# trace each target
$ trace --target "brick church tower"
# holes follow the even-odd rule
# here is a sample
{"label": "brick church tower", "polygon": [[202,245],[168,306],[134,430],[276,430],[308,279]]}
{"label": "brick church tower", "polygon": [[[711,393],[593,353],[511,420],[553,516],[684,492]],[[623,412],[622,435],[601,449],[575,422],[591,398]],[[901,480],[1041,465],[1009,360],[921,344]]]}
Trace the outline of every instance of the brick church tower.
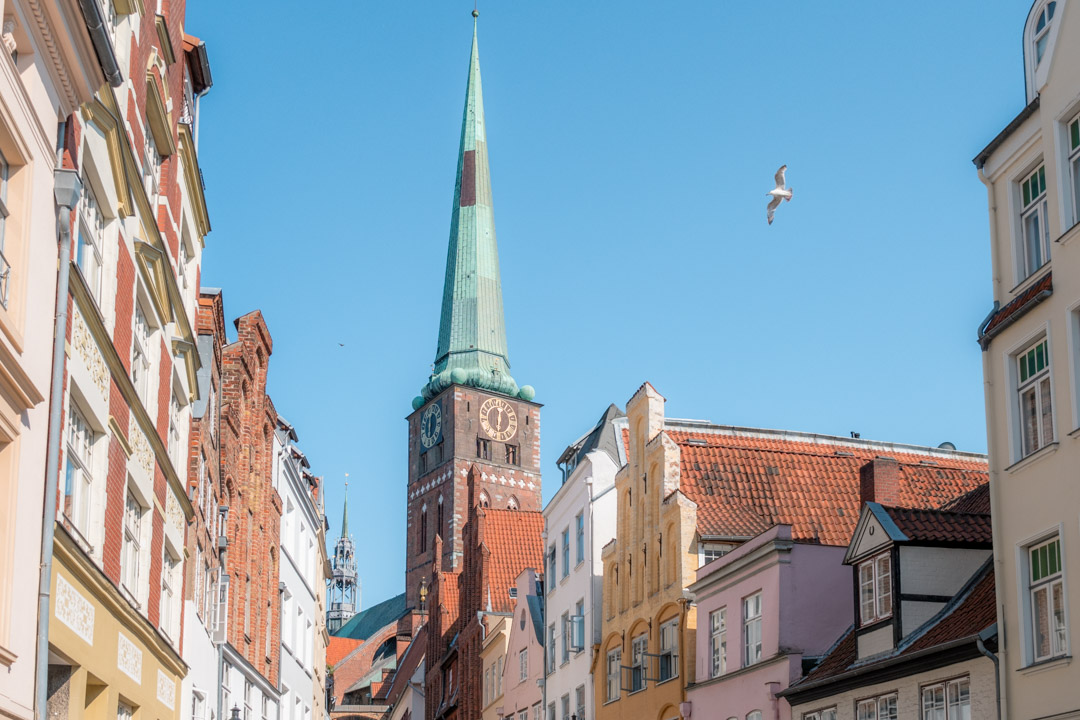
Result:
{"label": "brick church tower", "polygon": [[409,463],[406,546],[406,607],[419,608],[419,587],[432,582],[436,548],[441,547],[441,572],[462,572],[464,551],[463,529],[468,516],[468,474],[476,468],[475,502],[483,508],[541,511],[540,436],[540,405],[533,402],[534,390],[528,385],[519,388],[511,374],[505,330],[475,23],[457,168],[437,351],[433,373],[412,404],[414,410],[408,418]]}

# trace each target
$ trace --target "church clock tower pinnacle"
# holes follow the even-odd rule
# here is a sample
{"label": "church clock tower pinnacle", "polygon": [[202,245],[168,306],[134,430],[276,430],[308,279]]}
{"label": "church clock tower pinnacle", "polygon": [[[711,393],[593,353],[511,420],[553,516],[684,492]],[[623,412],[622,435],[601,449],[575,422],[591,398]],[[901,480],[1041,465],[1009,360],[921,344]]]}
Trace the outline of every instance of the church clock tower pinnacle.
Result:
{"label": "church clock tower pinnacle", "polygon": [[531,386],[519,387],[510,372],[493,207],[476,26],[476,11],[458,157],[437,349],[433,371],[413,403],[409,419],[409,474],[406,564],[406,606],[419,608],[419,589],[425,582],[431,586],[435,547],[442,546],[441,571],[459,572],[465,552],[461,534],[472,506],[540,511],[540,405],[533,402],[534,392]]}

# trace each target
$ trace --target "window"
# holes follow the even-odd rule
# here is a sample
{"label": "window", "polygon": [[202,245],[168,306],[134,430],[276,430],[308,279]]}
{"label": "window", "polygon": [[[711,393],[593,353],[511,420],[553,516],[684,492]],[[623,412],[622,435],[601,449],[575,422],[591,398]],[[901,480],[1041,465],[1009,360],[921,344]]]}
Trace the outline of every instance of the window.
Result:
{"label": "window", "polygon": [[565,664],[569,661],[570,638],[570,630],[569,613],[563,613],[561,619],[562,648],[561,659],[561,663]]}
{"label": "window", "polygon": [[647,635],[643,634],[633,639],[632,646],[631,683],[630,692],[635,692],[644,689],[645,685],[645,657],[647,650],[648,639]]}
{"label": "window", "polygon": [[221,707],[232,709],[232,704],[230,699],[231,677],[232,666],[227,663],[223,663],[221,687],[221,692],[223,701]]}
{"label": "window", "polygon": [[192,720],[206,720],[205,715],[205,695],[197,690],[193,690],[191,716]]}
{"label": "window", "polygon": [[970,720],[971,716],[970,697],[970,681],[967,677],[922,688],[922,720]]}
{"label": "window", "polygon": [[744,659],[747,666],[759,662],[762,658],[762,594],[760,592],[743,599],[744,637]]}
{"label": "window", "polygon": [[[264,695],[261,699],[261,716],[262,720],[269,720],[270,714],[269,698]],[[305,707],[305,711],[307,710]]]}
{"label": "window", "polygon": [[477,457],[486,460],[490,460],[491,456],[490,441],[486,439],[478,437],[477,440]]}
{"label": "window", "polygon": [[659,672],[658,679],[662,682],[678,676],[678,653],[679,647],[678,628],[679,622],[677,617],[661,625],[660,632]]}
{"label": "window", "polygon": [[579,564],[584,561],[584,522],[583,513],[579,513],[576,517],[575,522],[576,556],[576,563]]}
{"label": "window", "polygon": [[1036,662],[1065,654],[1067,650],[1067,634],[1065,622],[1065,606],[1063,572],[1061,561],[1060,537],[1054,538],[1029,548],[1029,584],[1033,637],[1033,657]]}
{"label": "window", "polygon": [[1049,258],[1049,236],[1045,173],[1045,167],[1041,165],[1021,183],[1021,194],[1022,198],[1021,213],[1023,251],[1021,270],[1025,279],[1045,264]]}
{"label": "window", "polygon": [[134,318],[131,370],[131,378],[138,396],[145,406],[148,398],[149,366],[149,350],[150,328],[145,315],[140,305],[136,303]]}
{"label": "window", "polygon": [[8,305],[8,290],[10,283],[11,266],[4,253],[5,244],[6,219],[9,214],[7,206],[7,189],[10,167],[4,156],[0,152],[0,303],[5,309]]}
{"label": "window", "polygon": [[75,259],[93,297],[100,302],[102,267],[102,251],[104,244],[105,219],[91,184],[85,176],[82,179],[82,193],[78,203],[78,224]]}
{"label": "window", "polygon": [[835,707],[825,709],[803,714],[802,719],[805,720],[837,720],[837,708]]}
{"label": "window", "polygon": [[548,547],[548,578],[551,578],[547,584],[549,593],[553,591],[555,586],[556,570],[556,549],[554,543]]}
{"label": "window", "polygon": [[1066,126],[1068,155],[1067,166],[1071,181],[1073,215],[1072,219],[1074,223],[1080,223],[1080,115],[1076,115]]}
{"label": "window", "polygon": [[148,123],[144,123],[143,130],[144,148],[144,169],[147,195],[152,209],[156,213],[160,188],[161,156]]}
{"label": "window", "polygon": [[496,672],[496,692],[500,697],[503,693],[503,681],[504,671],[505,655],[498,657],[498,668]]}
{"label": "window", "polygon": [[561,699],[561,704],[562,712],[561,714],[562,720],[569,720],[570,716],[570,699],[569,694],[564,694]]}
{"label": "window", "polygon": [[1050,359],[1047,339],[1043,338],[1017,356],[1018,372],[1018,395],[1021,429],[1021,453],[1023,457],[1030,455],[1054,440],[1050,375]]}
{"label": "window", "polygon": [[65,462],[64,515],[84,539],[88,536],[92,482],[94,432],[74,402],[69,403],[68,421],[67,446]]}
{"label": "window", "polygon": [[548,673],[554,672],[556,665],[556,633],[555,624],[549,625],[547,650],[548,666]]}
{"label": "window", "polygon": [[539,702],[533,706],[533,720],[542,720],[542,706]]}
{"label": "window", "polygon": [[507,444],[505,447],[505,463],[511,465],[519,465],[518,446]]}
{"label": "window", "polygon": [[584,602],[582,598],[576,603],[575,614],[570,617],[571,630],[571,650],[575,652],[580,652],[584,650],[585,641],[584,614]]}
{"label": "window", "polygon": [[562,577],[564,578],[568,576],[570,568],[570,554],[569,529],[567,528],[562,531]]}
{"label": "window", "polygon": [[183,458],[181,454],[180,415],[180,406],[175,394],[170,395],[169,412],[169,429],[168,433],[169,447],[169,455],[175,469],[183,475]]}
{"label": "window", "polygon": [[575,690],[575,704],[577,720],[585,720],[585,689],[584,685],[579,685]]}
{"label": "window", "polygon": [[726,672],[726,608],[722,608],[710,614],[711,677],[718,677]]}
{"label": "window", "polygon": [[554,702],[549,703],[547,711],[547,720],[556,720],[556,711]]}
{"label": "window", "polygon": [[167,636],[175,640],[179,638],[177,621],[179,616],[177,601],[179,597],[176,592],[179,588],[180,578],[180,560],[172,555],[167,547],[163,551],[163,563],[161,575],[162,585],[160,616],[160,626]]}
{"label": "window", "polygon": [[525,681],[528,677],[528,653],[527,649],[524,649],[519,652],[519,681]]}
{"label": "window", "polygon": [[727,543],[711,543],[701,542],[699,545],[699,567],[723,556],[734,549],[735,545]]}
{"label": "window", "polygon": [[758,710],[754,710],[746,715],[746,720],[762,720],[763,716],[762,717],[762,712]]}
{"label": "window", "polygon": [[884,696],[862,700],[857,703],[857,720],[897,720],[898,716],[896,693]]}
{"label": "window", "polygon": [[1049,38],[1049,31],[1051,27],[1056,7],[1056,2],[1052,1],[1046,4],[1039,12],[1034,32],[1033,40],[1036,66],[1040,63],[1045,53]]}
{"label": "window", "polygon": [[133,707],[122,701],[119,701],[117,709],[117,720],[132,720],[134,712]]}
{"label": "window", "polygon": [[892,612],[891,583],[891,555],[887,552],[859,564],[859,588],[861,623],[866,625],[891,616]]}
{"label": "window", "polygon": [[484,705],[490,703],[493,694],[492,671],[492,667],[486,667],[484,675]]}
{"label": "window", "polygon": [[528,720],[528,709],[518,711],[517,720]]}
{"label": "window", "polygon": [[427,551],[427,514],[426,505],[421,508],[419,524],[420,524],[419,532],[420,536],[420,552],[422,553]]}
{"label": "window", "polygon": [[137,601],[140,596],[139,587],[141,558],[140,553],[142,530],[142,518],[144,510],[137,498],[129,491],[126,498],[124,521],[124,534],[122,552],[122,577],[124,586]]}
{"label": "window", "polygon": [[621,686],[620,678],[621,672],[621,648],[615,648],[607,652],[606,661],[606,701],[608,702],[619,699]]}
{"label": "window", "polygon": [[178,251],[178,272],[181,288],[186,291],[188,287],[187,266],[190,259],[189,253],[187,246],[186,238],[181,238]]}
{"label": "window", "polygon": [[444,532],[444,520],[443,499],[440,494],[437,504],[437,512],[436,533],[442,535]]}
{"label": "window", "polygon": [[252,708],[251,698],[252,692],[252,685],[249,681],[245,680],[244,689],[244,697],[243,720],[251,720]]}

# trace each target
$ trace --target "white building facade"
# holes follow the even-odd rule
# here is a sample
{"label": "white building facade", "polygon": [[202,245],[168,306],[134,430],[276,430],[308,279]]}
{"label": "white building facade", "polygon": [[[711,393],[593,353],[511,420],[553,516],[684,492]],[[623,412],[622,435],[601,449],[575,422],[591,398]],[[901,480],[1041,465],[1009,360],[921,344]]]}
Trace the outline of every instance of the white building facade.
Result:
{"label": "white building facade", "polygon": [[602,548],[616,533],[616,496],[614,490],[615,473],[627,461],[622,437],[626,422],[624,414],[612,404],[593,428],[564,451],[558,462],[563,472],[563,484],[544,510],[546,559],[545,593],[545,719],[562,720],[573,715],[584,720],[594,706],[594,681],[590,669],[593,646],[601,642]]}
{"label": "white building facade", "polygon": [[291,425],[279,417],[279,426],[274,437],[274,484],[282,499],[283,508],[280,532],[281,561],[279,575],[281,599],[281,640],[279,688],[281,697],[281,720],[313,720],[313,708],[320,707],[314,681],[316,664],[325,665],[325,656],[315,659],[318,607],[317,588],[325,583],[325,567],[318,546],[322,521],[314,496],[314,478],[310,475],[308,461],[296,445],[298,438]]}

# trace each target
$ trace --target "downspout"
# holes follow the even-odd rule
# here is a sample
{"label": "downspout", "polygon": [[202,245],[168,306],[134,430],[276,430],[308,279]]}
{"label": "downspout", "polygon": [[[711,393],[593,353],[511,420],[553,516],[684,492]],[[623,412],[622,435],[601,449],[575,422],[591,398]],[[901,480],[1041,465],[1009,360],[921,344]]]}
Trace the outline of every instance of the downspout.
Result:
{"label": "downspout", "polygon": [[983,635],[987,634],[987,630],[993,631],[989,634],[997,634],[997,629],[996,624],[978,634],[976,641],[976,646],[979,652],[991,660],[994,665],[997,716],[998,720],[1002,720],[1001,695],[1001,684],[999,660],[996,655],[988,650],[985,646]]}
{"label": "downspout", "polygon": [[67,121],[62,121],[58,127],[57,166],[54,171],[54,196],[57,206],[57,221],[59,236],[58,273],[48,433],[47,457],[41,542],[37,642],[35,680],[35,718],[45,720],[46,714],[48,670],[51,576],[57,503],[62,414],[64,394],[65,347],[67,331],[69,284],[71,257],[71,212],[77,204],[81,191],[81,183],[76,170],[61,167]]}

